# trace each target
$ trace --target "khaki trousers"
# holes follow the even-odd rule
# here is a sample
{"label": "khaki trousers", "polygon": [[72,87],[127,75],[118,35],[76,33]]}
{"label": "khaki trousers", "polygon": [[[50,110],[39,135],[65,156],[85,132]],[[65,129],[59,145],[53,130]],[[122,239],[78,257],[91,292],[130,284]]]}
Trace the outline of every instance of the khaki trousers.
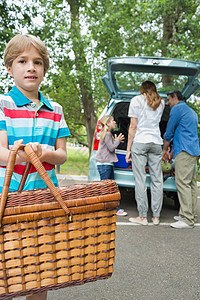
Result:
{"label": "khaki trousers", "polygon": [[179,215],[182,217],[183,221],[189,225],[194,225],[196,217],[197,199],[197,190],[196,175],[196,171],[197,157],[189,155],[187,152],[180,152],[175,158],[175,181],[179,200],[180,204],[180,208]]}

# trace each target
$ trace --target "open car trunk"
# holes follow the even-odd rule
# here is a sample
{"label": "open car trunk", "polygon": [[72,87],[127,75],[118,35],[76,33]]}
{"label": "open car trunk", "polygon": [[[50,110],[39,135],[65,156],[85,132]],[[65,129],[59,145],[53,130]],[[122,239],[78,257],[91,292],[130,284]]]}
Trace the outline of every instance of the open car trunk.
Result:
{"label": "open car trunk", "polygon": [[[113,132],[112,130],[113,135],[116,134],[122,133],[125,137],[125,138],[124,142],[119,144],[118,149],[117,147],[116,152],[119,162],[115,163],[115,167],[120,168],[130,168],[130,165],[125,162],[125,158],[127,146],[128,138],[128,133],[130,121],[130,119],[128,116],[130,101],[124,101],[116,104],[112,113],[112,115],[114,118],[116,122],[116,128]],[[160,126],[161,135],[163,138],[166,128],[169,117],[170,109],[168,105],[165,105],[165,108],[161,119]]]}

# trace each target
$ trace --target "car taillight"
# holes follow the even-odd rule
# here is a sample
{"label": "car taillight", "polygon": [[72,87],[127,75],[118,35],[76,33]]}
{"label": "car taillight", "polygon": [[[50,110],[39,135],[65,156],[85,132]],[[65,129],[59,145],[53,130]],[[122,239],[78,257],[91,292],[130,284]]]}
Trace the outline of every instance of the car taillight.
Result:
{"label": "car taillight", "polygon": [[102,126],[100,122],[101,121],[98,121],[96,127],[95,133],[94,134],[93,149],[94,150],[98,150],[99,143],[100,139],[101,130]]}

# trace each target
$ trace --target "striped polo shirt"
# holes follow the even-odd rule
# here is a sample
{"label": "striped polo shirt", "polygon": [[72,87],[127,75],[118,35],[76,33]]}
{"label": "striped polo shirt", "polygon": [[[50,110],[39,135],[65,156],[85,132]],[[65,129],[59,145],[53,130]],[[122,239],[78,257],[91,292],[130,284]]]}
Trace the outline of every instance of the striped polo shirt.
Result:
{"label": "striped polo shirt", "polygon": [[[20,139],[23,139],[23,144],[26,144],[30,142],[39,142],[42,146],[42,147],[53,151],[57,137],[58,138],[71,136],[64,118],[62,106],[55,102],[45,99],[39,91],[40,103],[38,107],[18,90],[17,87],[13,87],[9,93],[5,95],[0,95],[0,130],[7,130],[9,150],[13,146],[14,142]],[[32,165],[23,190],[46,188],[46,185],[34,167]],[[10,191],[14,191],[18,190],[19,185],[26,163],[16,164],[14,170],[10,185]],[[55,185],[58,186],[55,169],[55,165],[44,162],[43,165]],[[5,174],[6,164],[0,163],[0,193],[2,190]]]}

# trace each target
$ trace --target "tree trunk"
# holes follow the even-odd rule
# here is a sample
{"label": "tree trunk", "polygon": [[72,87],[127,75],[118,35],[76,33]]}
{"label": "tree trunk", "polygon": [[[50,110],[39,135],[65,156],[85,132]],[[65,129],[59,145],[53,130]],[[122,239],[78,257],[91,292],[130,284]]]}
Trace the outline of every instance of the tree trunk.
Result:
{"label": "tree trunk", "polygon": [[78,80],[79,84],[81,101],[83,106],[87,136],[88,143],[89,149],[89,153],[91,153],[92,147],[93,136],[97,121],[97,117],[95,111],[92,92],[91,81],[91,76],[90,67],[87,63],[84,45],[82,40],[80,24],[79,15],[79,6],[80,1],[76,0],[69,0],[68,2],[70,6],[71,20],[71,26],[72,46],[75,57],[75,63]]}
{"label": "tree trunk", "polygon": [[[166,57],[168,52],[167,47],[170,41],[170,40],[173,36],[173,17],[169,15],[163,18],[163,29],[162,48],[162,56],[165,57]],[[162,77],[163,86],[165,87],[171,85],[173,85],[173,78],[172,76],[163,74]]]}

